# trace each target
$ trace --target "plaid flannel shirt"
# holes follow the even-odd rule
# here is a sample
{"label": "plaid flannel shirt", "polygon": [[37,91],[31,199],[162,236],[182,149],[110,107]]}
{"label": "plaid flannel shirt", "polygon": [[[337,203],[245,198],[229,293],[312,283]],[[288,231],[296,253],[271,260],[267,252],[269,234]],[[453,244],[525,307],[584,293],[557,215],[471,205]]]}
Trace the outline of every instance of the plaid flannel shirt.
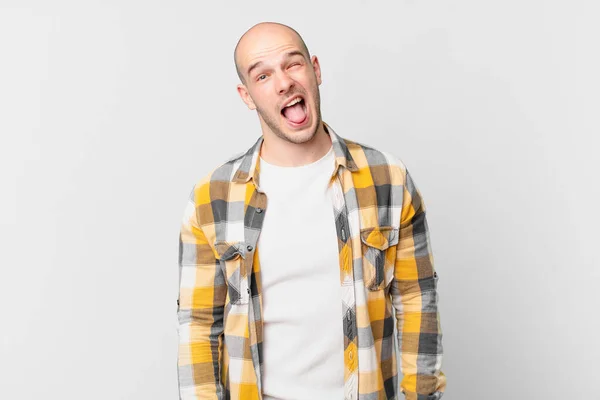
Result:
{"label": "plaid flannel shirt", "polygon": [[[340,319],[344,334],[345,400],[399,399],[393,320],[396,316],[403,377],[400,387],[407,400],[436,400],[441,398],[446,385],[446,377],[442,371],[442,336],[438,307],[437,282],[423,200],[405,165],[391,155],[340,137],[325,123],[326,132],[331,136],[336,160],[331,180],[339,253],[340,283],[342,290]],[[267,199],[259,184],[259,153],[263,136],[248,151],[231,159],[197,182],[192,191],[184,215],[179,240],[179,294],[177,311],[179,322],[178,374],[180,399],[261,399],[262,355],[262,294],[259,250],[256,246],[265,214],[268,210]]]}

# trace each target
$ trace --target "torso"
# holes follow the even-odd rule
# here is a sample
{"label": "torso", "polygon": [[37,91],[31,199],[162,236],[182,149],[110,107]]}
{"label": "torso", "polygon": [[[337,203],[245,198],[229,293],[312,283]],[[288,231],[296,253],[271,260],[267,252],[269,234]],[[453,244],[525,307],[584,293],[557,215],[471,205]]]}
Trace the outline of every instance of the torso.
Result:
{"label": "torso", "polygon": [[299,167],[280,167],[268,164],[261,159],[261,190],[266,193],[268,211],[265,216],[258,245],[263,293],[263,321],[264,325],[263,356],[263,399],[292,398],[331,399],[344,397],[344,348],[342,327],[340,323],[340,276],[338,247],[329,181],[334,169],[334,155],[331,151],[321,159],[311,164]]}

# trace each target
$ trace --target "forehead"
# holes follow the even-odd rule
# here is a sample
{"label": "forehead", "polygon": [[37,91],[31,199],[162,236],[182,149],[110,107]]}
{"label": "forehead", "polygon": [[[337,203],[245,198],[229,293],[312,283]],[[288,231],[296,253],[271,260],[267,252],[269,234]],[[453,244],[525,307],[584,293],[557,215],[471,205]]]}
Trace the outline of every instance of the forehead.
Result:
{"label": "forehead", "polygon": [[238,61],[243,70],[246,70],[249,65],[258,61],[267,62],[271,59],[277,59],[280,55],[292,50],[303,50],[300,41],[295,33],[286,29],[265,29],[258,32],[250,32],[242,40],[238,49]]}

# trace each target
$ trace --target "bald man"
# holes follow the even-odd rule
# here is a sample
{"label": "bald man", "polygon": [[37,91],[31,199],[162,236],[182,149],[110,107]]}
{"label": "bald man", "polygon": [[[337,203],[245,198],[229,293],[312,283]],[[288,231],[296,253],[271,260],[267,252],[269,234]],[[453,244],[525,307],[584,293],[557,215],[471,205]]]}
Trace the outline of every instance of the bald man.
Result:
{"label": "bald man", "polygon": [[437,284],[423,199],[404,163],[391,154],[340,137],[321,119],[320,100],[321,68],[318,58],[311,54],[297,31],[278,23],[263,23],[254,26],[240,38],[233,55],[240,82],[236,89],[249,110],[256,110],[263,134],[251,148],[221,164],[194,185],[181,223],[179,260],[180,282],[178,303],[179,335],[178,370],[180,399],[295,399],[318,400],[400,399],[393,324],[396,317],[403,378],[399,388],[408,400],[441,399],[447,380],[442,370],[442,336],[438,308]]}

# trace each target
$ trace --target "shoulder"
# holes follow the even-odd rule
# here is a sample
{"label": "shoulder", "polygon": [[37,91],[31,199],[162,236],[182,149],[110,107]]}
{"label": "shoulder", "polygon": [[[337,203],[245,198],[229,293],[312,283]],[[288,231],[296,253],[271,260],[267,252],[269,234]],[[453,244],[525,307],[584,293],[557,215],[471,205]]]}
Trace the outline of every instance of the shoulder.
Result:
{"label": "shoulder", "polygon": [[225,186],[231,183],[236,172],[240,166],[244,157],[248,153],[245,151],[236,154],[230,157],[225,161],[211,170],[195,182],[193,186],[191,195],[197,204],[201,202],[201,199],[209,199],[209,189],[215,190],[217,186]]}
{"label": "shoulder", "polygon": [[369,170],[372,174],[377,173],[389,175],[392,180],[399,183],[398,179],[403,181],[407,171],[406,165],[403,161],[397,154],[390,151],[379,149],[367,144],[348,139],[343,139],[353,160],[359,170]]}

